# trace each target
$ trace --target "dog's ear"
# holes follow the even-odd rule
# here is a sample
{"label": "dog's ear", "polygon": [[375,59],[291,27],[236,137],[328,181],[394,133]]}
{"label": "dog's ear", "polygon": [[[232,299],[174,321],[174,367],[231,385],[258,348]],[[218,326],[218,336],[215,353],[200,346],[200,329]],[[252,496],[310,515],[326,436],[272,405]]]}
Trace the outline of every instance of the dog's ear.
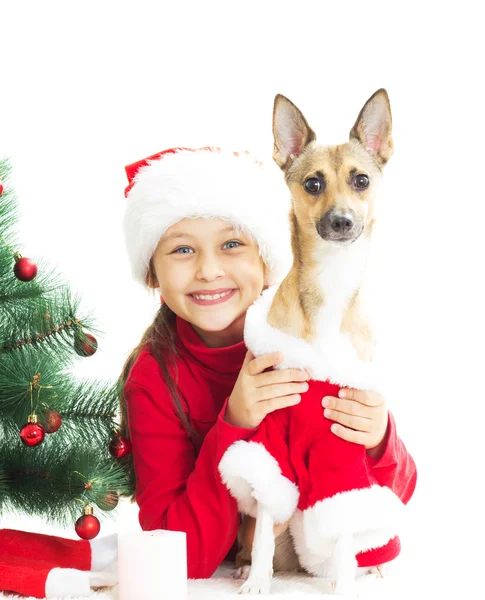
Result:
{"label": "dog's ear", "polygon": [[273,158],[281,169],[286,170],[294,159],[302,153],[308,143],[316,139],[315,134],[308,124],[305,118],[299,109],[289,100],[284,96],[279,94],[275,96],[273,115],[273,125],[274,145]]}
{"label": "dog's ear", "polygon": [[374,156],[381,165],[385,165],[392,155],[393,151],[392,130],[392,119],[389,98],[385,89],[380,89],[372,95],[361,110],[356,122],[350,132],[350,139],[355,138]]}

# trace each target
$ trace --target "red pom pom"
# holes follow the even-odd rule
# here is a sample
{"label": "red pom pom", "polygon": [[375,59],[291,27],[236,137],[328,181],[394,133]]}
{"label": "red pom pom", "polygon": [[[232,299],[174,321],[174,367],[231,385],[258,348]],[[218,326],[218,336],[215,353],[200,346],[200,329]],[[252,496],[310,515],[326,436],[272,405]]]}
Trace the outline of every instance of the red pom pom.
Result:
{"label": "red pom pom", "polygon": [[28,282],[32,280],[36,277],[38,269],[36,264],[29,258],[25,257],[20,257],[22,258],[17,259],[14,266],[14,273],[18,280],[25,282]]}
{"label": "red pom pom", "polygon": [[77,353],[84,357],[92,356],[96,352],[98,345],[96,338],[93,335],[81,333],[77,338],[76,336],[75,344],[74,346]]}
{"label": "red pom pom", "polygon": [[43,426],[47,434],[51,434],[57,431],[61,426],[62,422],[62,418],[60,414],[53,410],[49,409],[42,414],[41,421]]}
{"label": "red pom pom", "polygon": [[127,456],[131,453],[131,445],[130,441],[126,438],[117,434],[109,443],[109,451],[111,455],[115,458],[123,458]]}
{"label": "red pom pom", "polygon": [[94,515],[90,514],[84,514],[76,521],[75,528],[77,535],[81,538],[85,540],[91,540],[97,536],[100,530],[100,523],[98,519]]}
{"label": "red pom pom", "polygon": [[29,416],[29,422],[23,426],[20,432],[20,436],[21,440],[26,446],[30,447],[34,447],[42,443],[45,437],[45,430],[41,425],[37,423],[36,417]]}
{"label": "red pom pom", "polygon": [[119,500],[119,496],[117,492],[108,492],[104,497],[100,499],[96,502],[99,508],[103,510],[108,511],[113,510],[118,504]]}

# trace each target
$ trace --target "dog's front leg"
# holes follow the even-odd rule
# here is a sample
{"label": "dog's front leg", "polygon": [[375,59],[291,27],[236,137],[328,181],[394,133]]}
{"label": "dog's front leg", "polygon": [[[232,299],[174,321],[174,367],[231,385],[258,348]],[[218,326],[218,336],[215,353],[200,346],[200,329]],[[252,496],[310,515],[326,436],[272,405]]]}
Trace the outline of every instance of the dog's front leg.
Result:
{"label": "dog's front leg", "polygon": [[239,593],[256,595],[259,594],[269,594],[273,572],[273,560],[275,548],[274,531],[273,533],[274,522],[270,513],[258,502],[254,540],[252,548],[251,563],[251,568],[248,579],[239,589]]}
{"label": "dog's front leg", "polygon": [[336,565],[335,574],[335,585],[334,590],[336,594],[343,595],[350,595],[354,592],[355,584],[355,575],[357,563],[353,549],[352,537],[352,533],[344,533],[338,537],[335,546],[333,559]]}

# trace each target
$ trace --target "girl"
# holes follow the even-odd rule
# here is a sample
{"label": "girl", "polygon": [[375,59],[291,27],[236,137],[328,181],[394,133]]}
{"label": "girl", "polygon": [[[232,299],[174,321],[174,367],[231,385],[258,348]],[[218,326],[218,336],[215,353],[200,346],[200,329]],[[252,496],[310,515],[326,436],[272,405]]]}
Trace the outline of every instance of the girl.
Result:
{"label": "girl", "polygon": [[[279,171],[271,172],[247,154],[226,153],[209,147],[197,150],[178,148],[159,153],[128,167],[127,209],[123,225],[134,278],[150,288],[160,289],[161,305],[154,321],[128,359],[122,373],[122,434],[131,438],[140,524],[144,530],[165,529],[187,532],[188,578],[209,578],[234,545],[240,520],[236,503],[222,482],[217,468],[222,455],[233,442],[248,438],[269,412],[298,403],[308,387],[309,374],[298,369],[270,370],[283,358],[278,355],[264,355],[254,358],[244,347],[243,334],[246,310],[267,286],[282,280],[289,268],[291,259],[288,226],[289,194]],[[406,503],[413,493],[417,474],[414,463],[396,433],[394,422],[381,395],[346,389],[347,398],[325,398],[325,412],[340,425],[335,433],[342,438],[366,445],[369,464],[380,484],[389,487]]]}

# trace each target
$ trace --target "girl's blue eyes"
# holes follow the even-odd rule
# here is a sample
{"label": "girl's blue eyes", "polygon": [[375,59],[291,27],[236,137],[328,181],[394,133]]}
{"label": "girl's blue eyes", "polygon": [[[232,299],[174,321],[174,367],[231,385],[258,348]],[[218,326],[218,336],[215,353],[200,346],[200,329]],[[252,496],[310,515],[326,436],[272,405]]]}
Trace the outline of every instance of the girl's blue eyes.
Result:
{"label": "girl's blue eyes", "polygon": [[[185,254],[192,253],[193,249],[192,248],[187,246],[183,246],[178,248],[173,251],[173,253]],[[227,242],[221,247],[223,248],[227,247],[229,249],[235,248],[242,245],[239,241],[232,240]]]}
{"label": "girl's blue eyes", "polygon": [[232,240],[228,242],[222,247],[227,246],[229,247],[230,244],[234,244],[230,247],[233,248],[237,247],[241,245],[241,243],[234,240]]}
{"label": "girl's blue eyes", "polygon": [[179,253],[181,254],[186,253],[190,253],[185,251],[188,251],[192,252],[193,250],[189,247],[180,247],[173,251],[173,253]]}

